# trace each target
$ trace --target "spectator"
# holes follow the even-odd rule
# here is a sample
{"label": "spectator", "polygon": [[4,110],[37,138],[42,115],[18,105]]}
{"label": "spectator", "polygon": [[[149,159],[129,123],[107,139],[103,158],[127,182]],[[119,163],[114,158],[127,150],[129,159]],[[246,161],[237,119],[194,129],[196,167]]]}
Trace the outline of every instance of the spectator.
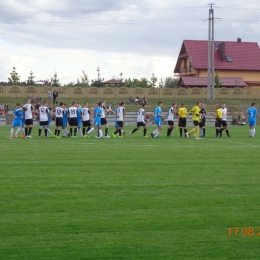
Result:
{"label": "spectator", "polygon": [[53,104],[57,104],[58,100],[58,93],[55,89],[55,91],[53,91]]}
{"label": "spectator", "polygon": [[4,104],[1,104],[0,107],[0,114],[2,114],[2,117],[5,113],[4,108]]}
{"label": "spectator", "polygon": [[50,90],[48,90],[47,96],[48,94],[48,99],[50,102],[52,95],[52,91]]}
{"label": "spectator", "polygon": [[4,106],[4,110],[5,114],[8,114],[9,109],[10,111],[8,104],[5,104]]}

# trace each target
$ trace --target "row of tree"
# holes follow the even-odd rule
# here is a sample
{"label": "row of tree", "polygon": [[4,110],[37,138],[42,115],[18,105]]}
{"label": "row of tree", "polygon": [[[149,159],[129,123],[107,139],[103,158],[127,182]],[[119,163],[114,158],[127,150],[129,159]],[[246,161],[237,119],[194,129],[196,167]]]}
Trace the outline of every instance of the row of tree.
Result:
{"label": "row of tree", "polygon": [[[140,79],[122,79],[122,73],[120,73],[121,78],[116,80],[121,82],[125,87],[134,88],[139,87],[144,88],[148,88],[157,87],[162,88],[166,87],[169,88],[173,88],[177,87],[178,82],[180,78],[170,77],[166,77],[163,81],[163,79],[158,80],[153,73],[150,80],[144,77]],[[0,82],[0,85],[9,86],[7,85],[30,86],[51,86],[55,87],[62,86],[58,78],[57,72],[54,73],[53,77],[49,80],[50,79],[42,80],[35,80],[34,72],[30,71],[27,81],[20,81],[21,76],[18,75],[17,69],[14,67],[8,78],[8,82]],[[83,75],[77,78],[76,82],[71,82],[68,84],[63,85],[69,87],[77,87],[75,86],[86,87],[92,86],[99,87],[104,87],[104,78],[101,78],[98,69],[98,75],[97,79],[89,80],[88,76],[83,70]]]}

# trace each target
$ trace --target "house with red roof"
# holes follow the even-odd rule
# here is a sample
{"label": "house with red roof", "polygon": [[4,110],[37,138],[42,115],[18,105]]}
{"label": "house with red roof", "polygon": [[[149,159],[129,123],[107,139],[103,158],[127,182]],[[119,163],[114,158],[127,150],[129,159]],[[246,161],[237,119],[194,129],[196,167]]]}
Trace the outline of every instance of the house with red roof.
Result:
{"label": "house with red roof", "polygon": [[[239,38],[235,42],[228,41],[214,41],[214,58],[215,76],[217,70],[221,86],[230,87],[244,87],[249,86],[260,87],[260,49],[257,42],[244,42]],[[207,87],[208,50],[208,41],[200,40],[184,40],[182,45],[174,71],[174,73],[180,76],[179,86],[201,87]]]}

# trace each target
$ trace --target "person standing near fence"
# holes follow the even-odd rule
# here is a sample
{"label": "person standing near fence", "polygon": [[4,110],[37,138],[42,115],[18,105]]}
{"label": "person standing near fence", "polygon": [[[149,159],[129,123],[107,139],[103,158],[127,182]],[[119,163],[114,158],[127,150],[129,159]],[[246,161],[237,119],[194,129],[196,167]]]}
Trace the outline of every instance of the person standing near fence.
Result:
{"label": "person standing near fence", "polygon": [[255,134],[256,121],[256,117],[260,117],[258,113],[258,111],[255,107],[255,103],[253,102],[249,108],[247,110],[248,118],[249,130],[249,134],[250,132],[249,138],[254,138]]}
{"label": "person standing near fence", "polygon": [[53,91],[53,104],[57,104],[58,100],[58,91],[54,90],[56,91]]}

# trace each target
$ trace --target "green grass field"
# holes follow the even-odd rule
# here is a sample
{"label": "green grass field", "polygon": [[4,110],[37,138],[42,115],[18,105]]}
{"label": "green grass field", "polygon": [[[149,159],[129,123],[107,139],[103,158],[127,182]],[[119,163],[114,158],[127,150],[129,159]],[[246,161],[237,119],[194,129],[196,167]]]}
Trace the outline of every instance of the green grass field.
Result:
{"label": "green grass field", "polygon": [[[37,127],[35,126],[32,133],[33,139],[8,139],[10,127],[1,126],[0,131],[1,148],[0,213],[0,259],[7,260],[20,259],[32,260],[132,259],[152,259],[156,260],[173,259],[260,259],[260,194],[259,161],[260,133],[257,129],[255,138],[249,138],[248,126],[230,126],[231,138],[227,138],[224,132],[222,138],[214,138],[214,127],[207,127],[207,138],[201,140],[178,138],[178,131],[173,130],[173,137],[166,138],[166,125],[159,139],[143,139],[141,129],[130,138],[129,133],[134,127],[126,127],[127,135],[125,139],[95,139],[93,133],[90,139],[71,139],[37,138]],[[156,127],[149,126],[148,133]]]}

